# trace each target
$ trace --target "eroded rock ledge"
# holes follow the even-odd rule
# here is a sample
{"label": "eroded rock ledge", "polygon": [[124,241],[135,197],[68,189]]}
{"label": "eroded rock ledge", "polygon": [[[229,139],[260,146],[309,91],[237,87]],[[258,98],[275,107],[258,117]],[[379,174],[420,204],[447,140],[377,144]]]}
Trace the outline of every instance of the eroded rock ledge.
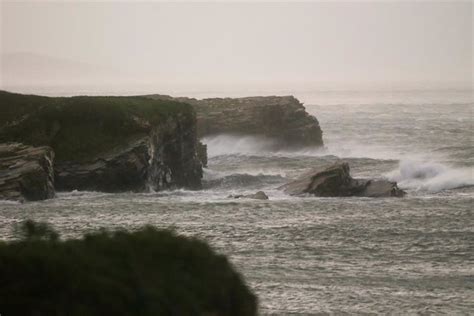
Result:
{"label": "eroded rock ledge", "polygon": [[351,177],[349,165],[345,162],[335,164],[326,168],[314,170],[303,175],[299,178],[280,187],[285,193],[296,196],[308,194],[323,197],[346,197],[350,196],[369,197],[403,197],[406,193],[402,190],[398,188],[397,183],[382,179],[355,179]]}
{"label": "eroded rock ledge", "polygon": [[283,148],[289,148],[315,146],[323,146],[322,131],[316,118],[307,113],[302,103],[293,96],[276,96],[233,98],[215,98],[199,99],[181,97],[177,98],[161,95],[147,95],[148,98],[155,99],[174,100],[191,104],[197,113],[198,131],[198,137],[221,134],[246,135],[263,136],[277,141],[276,146]]}
{"label": "eroded rock ledge", "polygon": [[54,178],[53,165],[54,153],[50,147],[36,147],[28,146],[18,143],[6,143],[0,145],[0,199],[23,201],[28,200],[30,201],[41,200],[54,197],[55,193],[54,188]]}

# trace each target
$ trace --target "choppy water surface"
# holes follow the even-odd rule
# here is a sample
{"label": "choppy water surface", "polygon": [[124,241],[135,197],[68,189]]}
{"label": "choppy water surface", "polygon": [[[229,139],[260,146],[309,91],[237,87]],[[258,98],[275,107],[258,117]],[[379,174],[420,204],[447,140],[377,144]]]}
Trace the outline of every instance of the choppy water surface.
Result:
{"label": "choppy water surface", "polygon": [[[91,192],[62,193],[54,200],[23,204],[0,202],[0,235],[5,239],[12,238],[12,224],[28,217],[51,222],[66,236],[76,236],[86,231],[104,226],[133,228],[145,224],[174,228],[180,233],[198,236],[208,241],[220,252],[227,254],[260,298],[260,310],[262,314],[358,313],[433,313],[468,314],[474,312],[474,218],[473,209],[474,183],[473,104],[459,99],[455,92],[451,103],[449,96],[437,103],[435,96],[417,95],[407,99],[417,101],[403,103],[404,99],[358,104],[345,95],[342,104],[333,104],[335,100],[313,100],[306,110],[318,117],[324,132],[326,150],[307,149],[296,152],[270,152],[265,141],[257,138],[222,135],[205,139],[209,147],[210,158],[203,191],[178,191],[141,194],[106,194]],[[275,188],[308,169],[340,160],[349,161],[354,176],[386,177],[397,181],[410,194],[404,199],[334,198],[296,198],[285,196]],[[226,195],[238,193],[251,193],[263,189],[270,197],[269,201],[243,200],[228,200]],[[418,102],[425,97],[428,103]]]}

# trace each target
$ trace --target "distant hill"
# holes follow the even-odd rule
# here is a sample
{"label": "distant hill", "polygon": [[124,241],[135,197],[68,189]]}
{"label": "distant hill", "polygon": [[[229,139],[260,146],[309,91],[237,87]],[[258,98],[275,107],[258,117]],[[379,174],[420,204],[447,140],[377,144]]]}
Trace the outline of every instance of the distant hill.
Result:
{"label": "distant hill", "polygon": [[31,53],[8,53],[6,54],[1,54],[1,83],[2,87],[7,88],[13,86],[52,85],[69,85],[80,84],[105,83],[108,81],[114,80],[124,74],[115,69],[66,59]]}

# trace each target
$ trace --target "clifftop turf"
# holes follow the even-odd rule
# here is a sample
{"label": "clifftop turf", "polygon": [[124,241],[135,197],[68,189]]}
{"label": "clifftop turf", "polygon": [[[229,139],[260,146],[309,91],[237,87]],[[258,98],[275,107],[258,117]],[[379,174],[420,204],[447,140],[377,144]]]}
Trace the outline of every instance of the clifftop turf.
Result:
{"label": "clifftop turf", "polygon": [[153,100],[143,97],[80,96],[76,97],[49,97],[17,94],[4,91],[0,91],[0,142],[14,141],[36,146],[45,145],[51,146],[54,150],[56,155],[56,161],[81,161],[112,149],[126,141],[142,137],[150,132],[151,128],[170,118],[177,118],[195,124],[195,115],[191,106],[187,104],[170,100]]}

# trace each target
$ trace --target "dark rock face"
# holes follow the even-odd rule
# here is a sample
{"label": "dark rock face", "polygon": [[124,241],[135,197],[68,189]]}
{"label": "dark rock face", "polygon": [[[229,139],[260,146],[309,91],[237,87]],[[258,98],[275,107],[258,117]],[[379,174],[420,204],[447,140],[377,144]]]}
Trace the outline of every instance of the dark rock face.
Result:
{"label": "dark rock face", "polygon": [[253,199],[264,200],[268,200],[269,198],[263,191],[259,191],[254,194],[242,195],[231,195],[227,197],[230,198],[236,198],[234,199],[242,198]]}
{"label": "dark rock face", "polygon": [[73,162],[69,161],[57,163],[55,167],[56,188],[61,191],[80,190],[87,190],[108,192],[127,191],[145,191],[147,175],[149,168],[149,144],[145,138],[140,140],[126,144],[122,147],[95,158],[87,162]]}
{"label": "dark rock face", "polygon": [[197,155],[203,167],[207,167],[208,160],[207,149],[207,145],[201,142],[198,142],[197,147]]}
{"label": "dark rock face", "polygon": [[287,184],[281,187],[285,192],[291,195],[297,195],[310,194],[323,197],[345,197],[349,196],[372,197],[403,197],[406,193],[402,190],[398,188],[396,183],[381,179],[375,180],[359,179],[355,179],[350,176],[350,169],[348,163],[337,163],[327,168],[310,172],[302,176],[298,179]]}
{"label": "dark rock face", "polygon": [[36,147],[28,146],[18,143],[4,143],[0,145],[0,199],[23,201],[27,200],[30,201],[41,200],[51,198],[55,196],[54,185],[53,165],[54,153],[49,147]]}
{"label": "dark rock face", "polygon": [[174,120],[170,120],[158,127],[153,128],[149,136],[145,136],[132,141],[126,142],[121,146],[94,157],[90,160],[81,162],[58,162],[55,167],[56,175],[56,186],[58,190],[90,190],[106,192],[134,191],[138,192],[151,189],[156,191],[180,187],[195,189],[201,188],[202,169],[201,164],[194,150],[196,141],[191,128],[187,128]]}
{"label": "dark rock face", "polygon": [[199,100],[191,98],[172,98],[168,96],[156,95],[150,95],[149,98],[158,99],[176,100],[191,104],[197,113],[198,131],[198,137],[221,134],[248,135],[262,136],[276,141],[276,147],[289,148],[315,146],[323,146],[322,133],[318,120],[306,112],[302,103],[292,96],[278,96],[235,98],[212,98]]}
{"label": "dark rock face", "polygon": [[203,174],[202,168],[203,164],[201,160],[202,150],[197,139],[196,130],[196,119],[193,112],[192,115],[179,115],[175,118],[171,118],[162,124],[152,129],[150,136],[151,145],[150,148],[150,168],[148,178],[152,189],[157,190],[168,188],[172,188],[183,187],[191,189],[200,189],[202,185],[201,181]]}

